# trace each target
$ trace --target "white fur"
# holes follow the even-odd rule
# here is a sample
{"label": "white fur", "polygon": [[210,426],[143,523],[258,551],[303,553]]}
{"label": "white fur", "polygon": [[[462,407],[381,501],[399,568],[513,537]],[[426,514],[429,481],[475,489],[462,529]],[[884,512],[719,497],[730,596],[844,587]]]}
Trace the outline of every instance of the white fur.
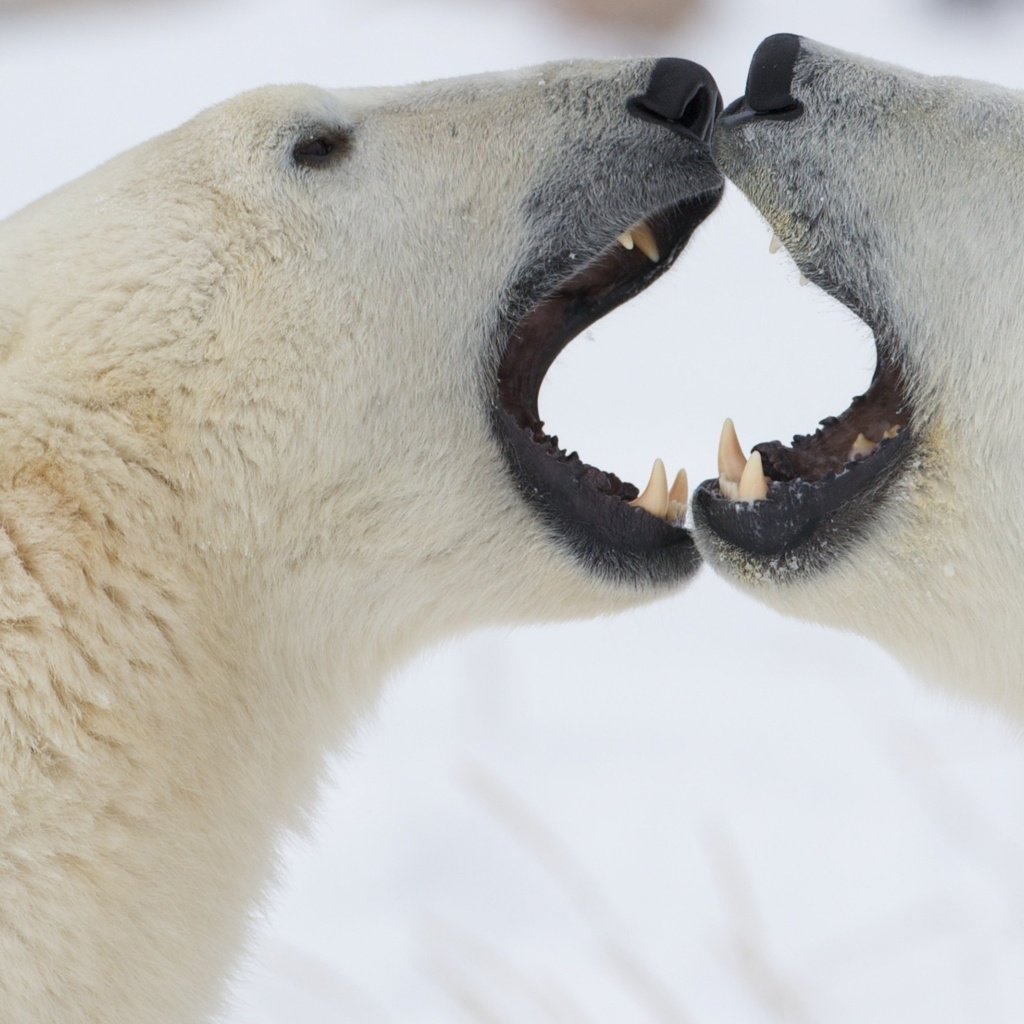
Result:
{"label": "white fur", "polygon": [[859,58],[805,40],[792,91],[806,109],[796,121],[758,122],[718,137],[715,158],[771,222],[798,262],[849,288],[872,314],[889,322],[914,400],[918,450],[907,471],[874,515],[863,539],[838,552],[824,569],[809,572],[797,554],[771,564],[748,558],[703,530],[697,541],[707,558],[770,604],[790,614],[862,633],[884,645],[910,667],[961,694],[990,701],[1017,717],[1024,717],[1024,480],[1019,469],[1024,437],[1024,264],[1020,257],[1024,210],[1018,187],[1024,175],[1024,95],[994,86],[956,79],[932,78]]}
{"label": "white fur", "polygon": [[[45,198],[0,226],[0,896],[0,1017],[9,1024],[178,1024],[214,1013],[254,903],[273,873],[275,843],[309,806],[326,749],[337,744],[392,669],[417,647],[481,624],[591,615],[638,603],[656,589],[613,582],[586,570],[550,534],[517,493],[498,451],[487,409],[495,356],[488,343],[500,291],[523,256],[543,246],[522,212],[555,172],[585,181],[592,169],[566,166],[569,141],[592,137],[617,146],[627,134],[661,130],[625,117],[624,99],[647,83],[651,62],[559,66],[400,90],[333,92],[307,87],[271,87],[230,100]],[[297,170],[288,161],[296,132],[320,120],[354,127],[353,154],[330,171]]]}

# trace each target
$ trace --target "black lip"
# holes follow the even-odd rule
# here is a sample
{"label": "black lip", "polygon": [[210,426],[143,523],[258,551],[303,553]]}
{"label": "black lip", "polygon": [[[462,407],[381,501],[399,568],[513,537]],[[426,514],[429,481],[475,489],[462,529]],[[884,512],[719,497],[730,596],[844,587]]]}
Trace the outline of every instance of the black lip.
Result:
{"label": "black lip", "polygon": [[830,474],[820,481],[771,481],[767,500],[753,503],[731,501],[721,495],[718,480],[705,480],[694,494],[693,511],[697,527],[710,530],[729,543],[754,555],[777,556],[797,550],[817,536],[827,527],[836,527],[851,537],[870,517],[871,507],[883,498],[886,484],[899,475],[899,470],[915,448],[913,430],[908,427],[894,438],[883,441],[877,451],[865,460],[847,464],[838,474]]}
{"label": "black lip", "polygon": [[[701,561],[690,533],[627,504],[638,490],[632,485],[559,450],[556,439],[545,437],[535,403],[543,376],[560,351],[590,325],[649,286],[671,266],[687,244],[694,230],[716,207],[724,187],[720,184],[647,217],[664,255],[656,265],[637,252],[627,252],[614,244],[579,273],[563,280],[541,300],[529,303],[534,312],[554,302],[557,314],[546,328],[543,347],[534,353],[514,382],[500,379],[492,403],[492,425],[519,492],[554,534],[586,565],[609,578],[639,584],[677,581],[694,573]],[[498,329],[497,349],[505,353],[516,343],[517,330],[533,313],[519,320],[507,319]],[[573,295],[573,283],[585,279],[588,273],[609,273],[608,288]],[[506,308],[523,308],[514,295]]]}

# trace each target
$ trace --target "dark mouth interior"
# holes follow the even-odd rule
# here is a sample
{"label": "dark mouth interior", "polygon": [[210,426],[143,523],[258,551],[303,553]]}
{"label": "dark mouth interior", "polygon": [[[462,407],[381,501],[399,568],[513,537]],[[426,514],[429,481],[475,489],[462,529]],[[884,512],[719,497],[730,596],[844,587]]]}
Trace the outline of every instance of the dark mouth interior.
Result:
{"label": "dark mouth interior", "polygon": [[[613,473],[585,464],[576,452],[567,452],[559,446],[557,436],[548,435],[538,409],[538,397],[543,378],[559,353],[575,337],[601,317],[641,292],[672,265],[687,243],[695,228],[717,204],[719,191],[678,204],[647,217],[645,222],[656,242],[660,258],[654,263],[638,246],[630,250],[615,242],[595,261],[560,284],[516,324],[509,337],[499,366],[498,391],[499,405],[514,426],[548,462],[560,464],[566,472],[565,486],[613,499],[635,519],[635,526],[643,528],[643,519],[667,527],[642,510],[629,507],[627,503],[638,496],[638,488]],[[557,479],[543,463],[545,480]]]}
{"label": "dark mouth interior", "polygon": [[[538,408],[538,395],[545,375],[561,350],[588,326],[647,287],[673,263],[698,225],[718,203],[719,191],[659,211],[644,220],[660,256],[653,262],[638,246],[630,250],[611,240],[606,251],[578,272],[567,277],[509,327],[498,371],[495,419],[512,472],[524,496],[590,560],[622,567],[624,560],[691,541],[684,527],[685,502],[670,500],[664,516],[635,506],[639,488],[609,471],[585,463],[575,451],[566,451],[546,429]],[[754,445],[750,456],[761,487],[751,496],[739,479],[721,477],[704,482],[694,496],[693,512],[698,521],[732,543],[756,554],[777,555],[797,548],[843,512],[872,502],[894,467],[911,448],[913,416],[906,381],[885,331],[876,330],[878,363],[870,387],[841,414],[825,418],[814,433],[795,437],[790,445],[774,440]],[[841,291],[822,284],[838,298]],[[858,313],[855,301],[843,303]]]}
{"label": "dark mouth interior", "polygon": [[[897,350],[884,330],[875,329],[878,362],[870,387],[839,415],[826,417],[813,434],[795,436],[790,446],[778,441],[755,443],[750,454],[759,453],[763,478],[758,490],[754,471],[747,489],[733,481],[720,460],[720,478],[704,482],[695,494],[693,507],[696,520],[736,546],[755,554],[777,556],[797,549],[826,525],[846,537],[854,531],[854,523],[863,523],[898,465],[911,449],[913,437],[913,413],[905,375],[893,353]],[[857,313],[857,302],[843,301]],[[825,288],[839,298],[841,289]]]}
{"label": "dark mouth interior", "polygon": [[815,483],[844,472],[849,466],[871,458],[887,443],[895,439],[909,424],[910,410],[901,374],[894,362],[880,358],[870,387],[864,394],[854,398],[850,406],[839,417],[831,416],[820,421],[819,429],[810,435],[797,435],[789,447],[778,441],[758,443],[753,449],[761,454],[764,473],[771,480],[787,483],[798,480]]}
{"label": "dark mouth interior", "polygon": [[[492,410],[496,436],[518,491],[546,529],[590,571],[607,580],[626,581],[632,586],[660,585],[690,576],[699,567],[700,557],[690,533],[683,526],[687,508],[679,487],[663,486],[656,501],[652,490],[637,498],[637,488],[614,473],[584,463],[576,452],[566,452],[545,428],[538,409],[538,395],[545,373],[564,346],[591,324],[647,287],[674,262],[698,226],[716,206],[721,196],[721,185],[644,217],[637,225],[609,225],[607,246],[575,275],[569,269],[554,286],[541,289],[528,283],[535,270],[525,272],[523,284],[510,297],[509,308],[526,311],[499,328],[503,341]],[[635,246],[626,248],[615,239],[616,232],[631,230]],[[571,268],[574,261],[565,252],[561,266]],[[645,252],[657,248],[657,260],[652,260]]]}

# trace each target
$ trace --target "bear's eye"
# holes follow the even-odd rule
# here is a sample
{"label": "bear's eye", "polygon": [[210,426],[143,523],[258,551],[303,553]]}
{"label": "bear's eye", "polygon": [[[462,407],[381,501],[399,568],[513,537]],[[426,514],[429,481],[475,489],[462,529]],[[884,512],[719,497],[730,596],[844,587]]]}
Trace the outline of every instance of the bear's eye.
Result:
{"label": "bear's eye", "polygon": [[319,131],[305,136],[295,143],[292,150],[292,159],[295,165],[312,168],[322,168],[342,157],[348,152],[351,142],[349,135],[342,130],[332,130],[328,131]]}

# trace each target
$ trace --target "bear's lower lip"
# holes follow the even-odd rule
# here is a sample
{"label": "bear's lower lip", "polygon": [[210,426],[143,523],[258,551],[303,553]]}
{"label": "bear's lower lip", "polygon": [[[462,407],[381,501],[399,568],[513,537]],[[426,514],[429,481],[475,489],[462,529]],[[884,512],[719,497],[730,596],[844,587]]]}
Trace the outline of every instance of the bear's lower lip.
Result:
{"label": "bear's lower lip", "polygon": [[[546,433],[536,403],[545,372],[569,342],[610,311],[639,294],[672,265],[684,249],[695,229],[716,206],[722,194],[720,186],[650,214],[632,226],[622,225],[609,233],[608,247],[576,273],[568,274],[521,318],[506,327],[493,405],[494,426],[518,489],[546,523],[588,564],[612,575],[664,580],[689,575],[700,562],[691,536],[683,526],[687,496],[680,491],[685,482],[678,480],[672,493],[655,481],[643,497],[635,486],[610,472],[585,464],[576,453],[560,449],[557,438]],[[520,305],[513,296],[510,309]]]}
{"label": "bear's lower lip", "polygon": [[769,480],[765,498],[753,501],[739,500],[724,495],[720,479],[705,480],[696,490],[693,502],[694,518],[698,527],[710,530],[734,546],[755,555],[778,556],[795,550],[812,538],[822,526],[860,497],[869,494],[874,498],[913,447],[913,434],[908,428],[891,438],[883,440],[871,455],[863,459],[846,463],[838,472],[832,470],[818,481],[799,477],[788,480]]}

